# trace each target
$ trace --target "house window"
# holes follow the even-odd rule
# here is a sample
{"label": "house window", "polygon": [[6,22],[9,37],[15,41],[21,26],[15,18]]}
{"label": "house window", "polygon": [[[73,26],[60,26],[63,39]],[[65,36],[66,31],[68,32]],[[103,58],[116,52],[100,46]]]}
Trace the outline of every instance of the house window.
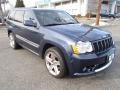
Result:
{"label": "house window", "polygon": [[110,2],[108,1],[102,1],[102,4],[108,4]]}
{"label": "house window", "polygon": [[71,1],[66,1],[61,3],[64,5],[71,3],[69,2]]}
{"label": "house window", "polygon": [[72,0],[72,3],[77,3],[77,0]]}
{"label": "house window", "polygon": [[60,6],[62,4],[60,3],[55,3],[55,6]]}

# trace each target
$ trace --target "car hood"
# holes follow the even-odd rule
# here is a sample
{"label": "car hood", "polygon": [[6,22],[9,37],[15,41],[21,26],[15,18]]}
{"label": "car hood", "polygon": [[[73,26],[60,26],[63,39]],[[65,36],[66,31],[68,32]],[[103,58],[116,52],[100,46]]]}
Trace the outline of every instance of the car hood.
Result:
{"label": "car hood", "polygon": [[109,33],[106,32],[98,28],[83,24],[70,24],[66,25],[59,25],[46,27],[46,28],[58,33],[66,36],[72,39],[80,40],[87,41],[92,41],[104,38],[109,36]]}

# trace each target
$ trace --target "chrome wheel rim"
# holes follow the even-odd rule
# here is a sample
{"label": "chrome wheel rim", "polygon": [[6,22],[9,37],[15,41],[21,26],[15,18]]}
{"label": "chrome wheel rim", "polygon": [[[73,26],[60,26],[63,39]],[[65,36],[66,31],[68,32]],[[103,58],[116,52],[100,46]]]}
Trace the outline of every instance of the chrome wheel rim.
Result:
{"label": "chrome wheel rim", "polygon": [[14,38],[12,34],[10,34],[9,38],[9,42],[11,47],[14,48],[15,43]]}
{"label": "chrome wheel rim", "polygon": [[46,65],[48,70],[52,75],[56,76],[60,74],[60,62],[56,54],[52,52],[48,52],[45,58],[46,62]]}

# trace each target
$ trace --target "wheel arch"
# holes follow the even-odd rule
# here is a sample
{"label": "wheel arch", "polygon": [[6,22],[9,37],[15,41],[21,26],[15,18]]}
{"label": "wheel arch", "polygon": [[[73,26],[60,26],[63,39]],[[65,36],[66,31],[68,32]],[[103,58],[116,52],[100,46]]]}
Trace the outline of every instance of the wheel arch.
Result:
{"label": "wheel arch", "polygon": [[52,43],[48,42],[44,44],[42,48],[41,53],[42,58],[44,58],[45,51],[49,48],[54,47],[58,48],[63,55],[64,59],[66,57],[64,55],[66,51],[65,50],[62,46],[55,43]]}
{"label": "wheel arch", "polygon": [[67,63],[65,55],[67,54],[63,47],[57,44],[49,43],[45,43],[42,50],[41,55],[42,59],[44,59],[44,57],[45,51],[49,48],[54,47],[58,48],[58,49],[62,55],[65,65],[67,71],[67,75],[69,73],[69,69]]}

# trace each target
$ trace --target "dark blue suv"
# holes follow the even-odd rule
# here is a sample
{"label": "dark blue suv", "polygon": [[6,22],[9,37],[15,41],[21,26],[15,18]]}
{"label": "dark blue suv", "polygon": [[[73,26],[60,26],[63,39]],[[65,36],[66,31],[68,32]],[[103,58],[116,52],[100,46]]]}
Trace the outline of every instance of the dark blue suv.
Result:
{"label": "dark blue suv", "polygon": [[8,34],[10,42],[10,46],[14,49],[17,49],[21,47],[25,48],[39,56],[45,60],[46,66],[48,70],[51,75],[57,78],[61,78],[68,74],[71,76],[87,75],[99,72],[105,69],[111,65],[112,61],[114,58],[115,48],[114,43],[110,34],[98,28],[86,25],[79,23],[74,19],[67,13],[66,12],[61,10],[43,9],[28,8],[28,9],[23,8],[19,8],[11,11],[8,16],[7,21],[8,30]]}

